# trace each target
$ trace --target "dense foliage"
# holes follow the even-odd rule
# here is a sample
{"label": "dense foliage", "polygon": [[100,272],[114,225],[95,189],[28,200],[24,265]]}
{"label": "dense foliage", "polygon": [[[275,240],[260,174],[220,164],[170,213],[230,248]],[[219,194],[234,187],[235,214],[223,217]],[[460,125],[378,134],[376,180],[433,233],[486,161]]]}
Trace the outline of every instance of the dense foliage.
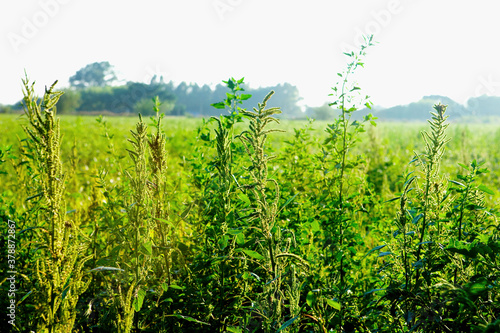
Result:
{"label": "dense foliage", "polygon": [[[17,310],[14,331],[60,332],[71,330],[79,332],[495,332],[500,330],[500,242],[497,210],[499,179],[494,172],[500,158],[495,148],[500,136],[498,129],[449,126],[447,106],[436,104],[431,111],[428,124],[376,125],[372,115],[352,120],[359,106],[371,106],[350,77],[363,64],[364,46],[358,54],[349,54],[351,61],[333,90],[331,108],[337,119],[328,124],[311,121],[280,123],[276,116],[285,110],[269,105],[273,92],[256,101],[243,89],[243,80],[227,79],[225,99],[212,105],[222,115],[205,120],[162,117],[160,100],[151,102],[155,115],[148,120],[140,116],[135,126],[130,118],[107,118],[56,117],[55,107],[60,94],[51,87],[40,101],[33,96],[32,84],[25,80],[25,117],[1,116],[0,123],[10,131],[0,140],[0,217],[3,222],[16,221]],[[244,109],[243,104],[254,100],[254,109]],[[7,234],[3,234],[1,248],[7,249]],[[3,279],[2,294],[7,295],[9,286]],[[10,301],[3,296],[1,306],[5,309]],[[7,261],[2,257],[2,271],[7,271]]]}
{"label": "dense foliage", "polygon": [[[112,66],[107,62],[98,62],[90,64],[79,70],[69,79],[70,87],[63,90],[64,94],[60,98],[58,104],[58,114],[65,114],[73,113],[82,114],[123,114],[127,115],[140,113],[144,115],[154,115],[154,106],[151,100],[152,96],[158,96],[161,100],[160,113],[167,115],[184,115],[209,117],[219,115],[217,110],[211,107],[211,104],[220,100],[226,96],[226,87],[221,84],[211,87],[206,84],[201,86],[196,83],[190,83],[182,82],[176,85],[172,81],[166,82],[163,77],[154,75],[148,83],[130,81],[125,83],[119,82]],[[260,87],[246,88],[257,100],[262,100],[271,89],[277,93],[270,103],[274,106],[279,106],[287,110],[286,117],[292,119],[303,117],[299,103],[301,99],[297,87],[288,83],[284,83],[269,87]],[[9,113],[23,108],[21,102],[11,106],[0,106],[0,113]],[[247,108],[252,108],[251,102],[245,102],[243,106]]]}

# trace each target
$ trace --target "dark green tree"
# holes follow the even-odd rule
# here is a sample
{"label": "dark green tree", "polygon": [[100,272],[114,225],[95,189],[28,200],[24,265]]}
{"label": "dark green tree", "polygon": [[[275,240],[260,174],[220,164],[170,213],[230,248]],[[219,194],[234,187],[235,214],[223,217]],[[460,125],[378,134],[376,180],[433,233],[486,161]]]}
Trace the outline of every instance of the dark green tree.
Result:
{"label": "dark green tree", "polygon": [[306,116],[313,119],[318,120],[331,120],[337,115],[328,104],[329,103],[325,103],[324,105],[317,107],[308,107],[306,110]]}
{"label": "dark green tree", "polygon": [[[303,118],[304,114],[301,110],[299,103],[302,98],[301,98],[297,87],[288,83],[284,83],[269,87],[263,87],[247,89],[252,95],[255,100],[263,100],[270,90],[276,91],[273,98],[270,102],[269,107],[280,107],[284,112],[276,117],[281,118]],[[243,108],[251,109],[253,102],[248,101],[243,104]]]}
{"label": "dark green tree", "polygon": [[81,95],[80,91],[71,89],[67,89],[63,91],[64,93],[60,98],[58,103],[57,108],[58,113],[62,114],[69,113],[73,112],[77,110],[81,103]]}
{"label": "dark green tree", "polygon": [[88,65],[84,67],[77,71],[75,75],[71,76],[69,79],[70,85],[77,88],[96,87],[102,87],[107,86],[117,80],[117,78],[112,66],[111,66],[109,62],[106,61],[102,62],[96,62]]}

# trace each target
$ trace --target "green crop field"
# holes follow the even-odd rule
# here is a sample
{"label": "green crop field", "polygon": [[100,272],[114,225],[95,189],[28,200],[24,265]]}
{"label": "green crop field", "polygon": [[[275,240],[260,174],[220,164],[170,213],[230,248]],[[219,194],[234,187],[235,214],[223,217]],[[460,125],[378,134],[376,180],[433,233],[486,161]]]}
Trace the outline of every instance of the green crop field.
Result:
{"label": "green crop field", "polygon": [[347,96],[358,89],[347,89],[349,70],[341,81],[331,122],[279,121],[274,117],[285,110],[265,106],[272,93],[250,110],[238,108],[243,100],[251,98],[240,89],[241,80],[229,80],[227,100],[215,104],[222,116],[209,119],[154,117],[105,117],[57,116],[55,107],[59,94],[50,88],[42,99],[34,98],[31,84],[25,81],[25,115],[0,115],[0,217],[6,231],[2,234],[2,291],[15,296],[0,301],[18,332],[60,332],[500,332],[500,277],[499,201],[500,126],[455,124],[447,115],[446,106],[438,104],[429,113],[429,123],[378,123],[371,115],[358,122],[350,119],[356,110]]}

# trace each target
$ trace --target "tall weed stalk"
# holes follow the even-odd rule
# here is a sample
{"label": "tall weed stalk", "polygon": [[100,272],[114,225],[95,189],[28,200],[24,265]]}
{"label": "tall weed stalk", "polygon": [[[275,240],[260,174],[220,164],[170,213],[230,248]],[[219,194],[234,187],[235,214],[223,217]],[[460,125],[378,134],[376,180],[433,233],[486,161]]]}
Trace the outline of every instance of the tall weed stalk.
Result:
{"label": "tall weed stalk", "polygon": [[83,255],[87,247],[80,234],[78,220],[71,220],[66,213],[65,196],[65,176],[61,159],[61,143],[60,124],[56,116],[56,104],[63,92],[54,91],[56,82],[46,90],[43,97],[40,101],[34,94],[34,83],[30,85],[27,77],[23,80],[24,88],[24,109],[30,125],[23,127],[29,138],[28,144],[32,146],[35,154],[32,158],[33,170],[41,192],[29,198],[31,200],[37,197],[41,197],[38,225],[32,227],[40,231],[37,235],[36,267],[33,273],[33,302],[37,308],[38,314],[33,325],[40,332],[70,332],[73,328],[77,314],[77,305],[79,297],[88,287],[90,279],[86,277],[83,269],[84,263],[91,258]]}
{"label": "tall weed stalk", "polygon": [[[283,290],[283,270],[284,266],[281,262],[280,257],[284,259],[288,256],[298,257],[294,255],[281,252],[281,228],[276,223],[280,195],[278,182],[274,179],[269,177],[268,170],[268,162],[276,157],[266,155],[266,141],[269,134],[280,130],[267,128],[271,122],[280,123],[274,116],[281,113],[280,109],[276,107],[267,108],[267,103],[275,91],[271,91],[258,106],[251,111],[243,110],[243,114],[250,119],[249,129],[242,132],[239,137],[245,144],[245,148],[251,163],[247,170],[250,177],[250,183],[243,187],[250,193],[249,197],[252,204],[253,212],[248,223],[257,222],[256,228],[258,236],[257,240],[261,255],[251,252],[246,252],[252,257],[262,260],[264,270],[262,276],[266,282],[263,287],[263,292],[260,297],[260,314],[263,320],[262,328],[266,333],[278,328],[278,324],[282,324],[282,319],[284,315],[283,303],[286,296]],[[268,184],[272,184],[272,192]],[[294,297],[293,292],[288,295]],[[293,299],[289,301],[293,304]]]}
{"label": "tall weed stalk", "polygon": [[365,162],[361,156],[351,157],[351,151],[357,142],[359,134],[364,132],[365,122],[375,125],[374,118],[370,113],[361,121],[351,119],[354,112],[358,110],[360,104],[370,108],[371,104],[368,100],[368,96],[364,97],[359,95],[360,89],[352,79],[356,70],[364,65],[362,58],[366,55],[366,49],[374,44],[370,35],[365,41],[358,52],[345,53],[350,59],[345,72],[338,74],[341,79],[333,89],[335,101],[329,104],[340,111],[338,118],[326,128],[327,137],[323,145],[323,155],[320,160],[324,175],[323,181],[329,203],[327,210],[328,217],[324,225],[326,247],[329,251],[325,256],[325,267],[329,267],[329,288],[336,289],[335,298],[339,308],[336,319],[340,328],[345,329],[354,324],[346,322],[348,304],[346,298],[351,294],[350,287],[351,282],[347,278],[352,267],[354,250],[353,243],[355,239],[353,232],[356,211],[360,208],[353,201],[360,193],[352,189],[357,188],[359,192],[363,187],[365,182],[358,167]]}
{"label": "tall weed stalk", "polygon": [[113,296],[116,313],[116,332],[127,333],[132,330],[135,312],[139,312],[142,307],[145,297],[151,269],[152,245],[151,236],[152,232],[151,209],[151,191],[149,181],[149,175],[147,159],[148,154],[147,127],[139,114],[139,121],[136,125],[136,131],[131,131],[133,139],[127,139],[132,145],[132,149],[127,149],[133,164],[133,173],[126,171],[126,175],[130,181],[131,195],[131,200],[126,210],[128,219],[125,227],[119,231],[120,247],[119,254],[116,263],[121,273],[113,278],[114,282],[109,285],[109,294]]}
{"label": "tall weed stalk", "polygon": [[160,102],[158,96],[154,100],[154,110],[156,114],[156,118],[151,118],[154,122],[155,131],[148,140],[148,144],[151,156],[150,160],[152,180],[149,184],[152,191],[151,195],[153,199],[152,218],[155,222],[155,241],[158,251],[158,255],[153,256],[154,259],[161,259],[155,263],[157,278],[162,284],[165,279],[169,287],[171,283],[171,257],[173,246],[171,236],[171,223],[168,211],[168,205],[166,202],[167,186],[166,175],[167,169],[166,136],[162,131],[162,126],[163,114],[160,114]]}

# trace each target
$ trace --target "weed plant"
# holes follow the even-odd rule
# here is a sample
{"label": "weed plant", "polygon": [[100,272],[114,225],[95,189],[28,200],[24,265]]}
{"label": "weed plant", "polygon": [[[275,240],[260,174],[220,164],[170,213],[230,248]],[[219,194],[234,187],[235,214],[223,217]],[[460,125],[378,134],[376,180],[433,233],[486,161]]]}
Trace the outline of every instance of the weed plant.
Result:
{"label": "weed plant", "polygon": [[[50,87],[41,100],[34,96],[33,85],[24,80],[25,98],[24,132],[13,128],[16,120],[0,115],[0,123],[14,129],[0,139],[0,218],[16,221],[17,319],[11,331],[64,332],[459,332],[495,332],[500,331],[498,194],[498,130],[492,127],[477,131],[472,127],[450,125],[446,105],[434,105],[428,124],[377,124],[371,114],[360,121],[354,116],[359,107],[371,105],[353,79],[373,41],[369,37],[358,52],[348,53],[348,66],[333,89],[332,122],[278,122],[279,107],[268,107],[272,91],[250,111],[241,108],[242,102],[252,97],[244,91],[244,79],[227,79],[227,97],[214,105],[223,115],[206,120],[164,118],[156,98],[151,119],[98,118],[94,125],[82,117],[56,117],[56,103],[61,94]],[[7,296],[8,284],[4,278],[0,287]],[[7,249],[7,237],[3,235],[0,246]],[[7,271],[7,262],[1,259],[2,271]],[[4,298],[0,305],[7,306],[10,299]]]}
{"label": "weed plant", "polygon": [[25,150],[34,153],[25,155],[29,158],[32,184],[31,189],[37,193],[29,196],[26,200],[34,202],[33,206],[29,208],[31,217],[29,231],[34,233],[28,255],[32,257],[35,266],[27,277],[31,284],[31,303],[37,313],[29,324],[40,332],[54,332],[71,331],[77,316],[77,305],[79,297],[88,287],[90,280],[82,268],[89,257],[84,255],[87,246],[79,233],[79,220],[71,220],[64,201],[65,194],[65,175],[60,155],[61,138],[59,124],[56,118],[56,104],[62,93],[54,91],[55,83],[45,91],[44,97],[40,101],[34,94],[34,83],[30,84],[27,76],[24,82],[24,108],[29,124],[24,129],[28,136]]}

